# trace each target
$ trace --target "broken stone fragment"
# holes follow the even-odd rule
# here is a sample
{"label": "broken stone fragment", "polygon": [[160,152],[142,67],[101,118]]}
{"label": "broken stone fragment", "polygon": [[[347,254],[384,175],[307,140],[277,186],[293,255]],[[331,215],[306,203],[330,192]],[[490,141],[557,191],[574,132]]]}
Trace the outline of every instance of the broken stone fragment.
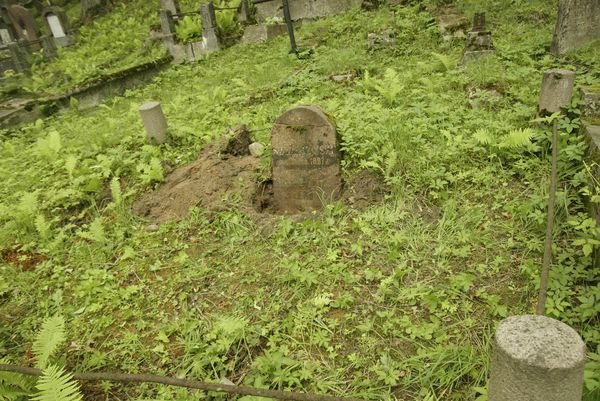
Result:
{"label": "broken stone fragment", "polygon": [[248,148],[251,155],[255,157],[260,157],[264,152],[264,147],[261,143],[255,142],[251,144],[250,144]]}

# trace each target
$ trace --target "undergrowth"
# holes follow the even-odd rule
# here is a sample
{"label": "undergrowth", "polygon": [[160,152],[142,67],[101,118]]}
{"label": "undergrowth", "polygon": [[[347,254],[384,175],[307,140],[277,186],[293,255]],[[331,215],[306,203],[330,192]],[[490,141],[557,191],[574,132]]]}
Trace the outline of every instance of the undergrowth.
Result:
{"label": "undergrowth", "polygon": [[[497,49],[496,55],[457,69],[464,43],[442,40],[430,11],[419,5],[352,12],[302,25],[297,31],[300,46],[313,52],[301,61],[288,54],[289,44],[285,36],[261,45],[232,47],[195,64],[177,65],[161,73],[149,86],[125,93],[88,112],[73,110],[0,134],[0,252],[0,353],[13,362],[22,362],[37,328],[46,316],[65,315],[70,345],[63,348],[66,369],[81,371],[122,370],[237,383],[288,390],[325,392],[377,400],[485,400],[491,337],[498,322],[510,315],[534,312],[544,235],[549,171],[549,125],[533,122],[542,72],[552,67],[577,68],[577,85],[600,83],[597,44],[557,60],[547,57],[555,5],[540,1],[515,3],[502,1],[486,6]],[[184,221],[161,226],[158,232],[144,230],[145,223],[131,213],[132,200],[163,182],[167,166],[181,166],[195,159],[201,149],[239,123],[245,123],[268,149],[271,124],[286,110],[298,104],[318,104],[336,119],[344,155],[343,168],[348,176],[368,168],[381,176],[391,189],[385,200],[360,211],[336,202],[311,219],[253,219],[232,204],[217,214],[196,207]],[[592,166],[585,165],[586,142],[579,129],[580,102],[576,97],[560,124],[560,180],[548,314],[577,328],[587,343],[589,354],[586,385],[589,392],[599,387],[598,270],[590,264],[599,233],[585,203],[599,199],[590,184]],[[140,399],[202,399],[209,395],[150,385],[127,387],[105,384],[85,387],[91,396]],[[159,147],[146,145],[137,107],[149,99],[160,100],[170,125],[171,142]],[[366,49],[366,33],[395,30],[398,45],[376,50]],[[482,5],[474,0],[457,3],[468,16]],[[351,82],[335,83],[329,76],[351,73],[356,77]],[[268,176],[269,152],[265,152],[263,165]]]}

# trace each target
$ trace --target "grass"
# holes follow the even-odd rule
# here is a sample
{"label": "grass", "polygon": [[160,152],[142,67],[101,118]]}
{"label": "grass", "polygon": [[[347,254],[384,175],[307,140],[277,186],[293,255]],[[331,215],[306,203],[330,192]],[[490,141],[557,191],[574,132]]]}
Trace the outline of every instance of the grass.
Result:
{"label": "grass", "polygon": [[[502,317],[533,312],[543,242],[549,167],[549,131],[533,123],[542,71],[554,67],[578,67],[578,84],[598,84],[600,61],[589,48],[555,61],[546,54],[552,36],[553,6],[541,1],[509,6],[502,1],[487,9],[498,55],[460,69],[455,67],[464,47],[460,41],[443,42],[429,11],[413,6],[350,13],[305,24],[297,31],[300,47],[314,49],[310,57],[300,60],[288,55],[289,44],[284,36],[264,45],[234,46],[199,63],[175,66],[161,73],[149,86],[126,93],[85,114],[74,109],[18,129],[0,132],[0,254],[0,353],[17,363],[27,363],[28,347],[44,317],[58,314],[65,316],[69,346],[62,347],[69,370],[146,372],[209,380],[225,378],[237,383],[300,391],[314,391],[382,400],[403,399],[470,400],[485,394],[491,332]],[[195,159],[198,151],[239,123],[245,123],[266,146],[271,125],[286,109],[298,104],[318,104],[335,117],[342,142],[344,171],[350,176],[367,167],[381,175],[391,189],[385,201],[359,211],[337,202],[310,220],[252,219],[231,202],[226,210],[214,213],[195,207],[187,218],[150,233],[131,211],[132,200],[161,182],[163,163],[181,166]],[[577,101],[561,124],[561,180],[549,314],[578,328],[593,358],[600,342],[596,309],[598,270],[592,267],[589,249],[597,239],[597,230],[586,212],[583,193],[590,190],[582,164],[586,146],[577,128]],[[146,145],[137,107],[148,99],[160,100],[170,125],[172,143],[158,147]],[[200,399],[206,395],[147,385],[138,387],[99,385],[85,388],[88,395],[138,399]],[[366,49],[367,33],[395,29],[398,46],[372,51]],[[332,82],[329,75],[356,71],[358,78],[344,85]],[[457,4],[468,15],[481,7],[475,0]],[[470,90],[482,98],[478,109],[467,106]],[[502,92],[502,97],[485,96],[490,88]]]}

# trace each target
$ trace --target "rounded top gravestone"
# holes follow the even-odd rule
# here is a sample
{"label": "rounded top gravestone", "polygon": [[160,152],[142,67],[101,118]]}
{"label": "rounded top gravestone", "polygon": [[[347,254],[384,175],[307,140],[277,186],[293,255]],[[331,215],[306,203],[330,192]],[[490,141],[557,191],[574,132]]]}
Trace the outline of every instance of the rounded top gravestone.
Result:
{"label": "rounded top gravestone", "polygon": [[339,195],[342,187],[340,162],[341,160],[336,129],[332,120],[323,110],[316,106],[299,106],[288,111],[278,118],[273,127],[271,136],[272,142],[272,171],[274,202],[277,210],[287,213],[305,212],[320,209],[325,201],[336,199]]}

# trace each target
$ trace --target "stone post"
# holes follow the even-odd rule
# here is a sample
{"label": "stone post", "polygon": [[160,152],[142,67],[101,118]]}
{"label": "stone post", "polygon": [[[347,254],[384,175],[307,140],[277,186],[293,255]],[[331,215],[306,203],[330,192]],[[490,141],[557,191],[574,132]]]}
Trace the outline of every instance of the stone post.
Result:
{"label": "stone post", "polygon": [[167,128],[168,130],[167,122],[159,102],[149,102],[142,105],[139,110],[144,127],[149,141],[154,144],[161,144],[167,141]]}
{"label": "stone post", "polygon": [[495,335],[488,396],[488,401],[581,401],[583,388],[583,379],[586,350],[585,344],[577,332],[562,322],[540,315],[511,316],[500,323]]}
{"label": "stone post", "polygon": [[204,48],[206,52],[219,51],[221,47],[220,46],[220,42],[218,34],[217,23],[215,12],[214,4],[210,2],[201,5],[200,11],[202,19],[203,31],[203,40]]}
{"label": "stone post", "polygon": [[485,13],[479,12],[474,15],[472,30],[467,33],[466,46],[465,52],[461,60],[460,64],[463,65],[473,60],[494,54],[494,50],[492,33],[486,29],[486,22]]}
{"label": "stone post", "polygon": [[249,4],[249,0],[242,0],[237,11],[237,15],[238,21],[242,24],[251,24],[252,22],[252,13]]}
{"label": "stone post", "polygon": [[573,71],[557,69],[553,69],[544,72],[542,80],[542,85],[540,93],[539,106],[539,110],[540,114],[559,112],[562,107],[566,107],[571,101],[575,78],[575,72]]}
{"label": "stone post", "polygon": [[160,2],[161,10],[167,10],[171,12],[171,14],[175,15],[180,13],[180,5],[178,0],[161,0]]}

